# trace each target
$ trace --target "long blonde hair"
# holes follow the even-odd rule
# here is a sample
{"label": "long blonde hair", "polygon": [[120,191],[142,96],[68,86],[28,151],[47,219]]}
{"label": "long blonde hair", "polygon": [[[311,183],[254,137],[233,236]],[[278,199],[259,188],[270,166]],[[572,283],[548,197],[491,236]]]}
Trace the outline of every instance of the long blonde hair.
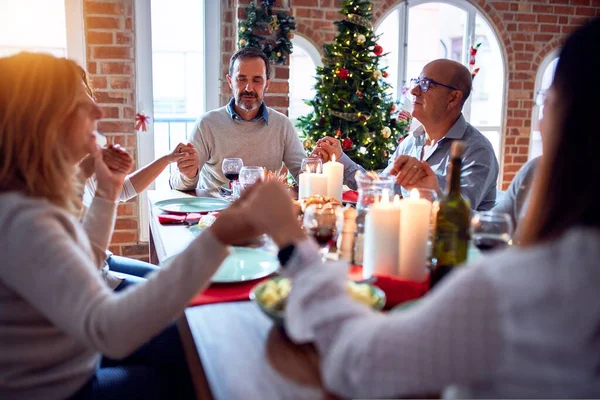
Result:
{"label": "long blonde hair", "polygon": [[0,192],[19,191],[28,196],[43,198],[74,213],[78,209],[80,188],[75,178],[76,167],[70,157],[65,146],[65,140],[60,136],[65,134],[76,107],[76,96],[82,84],[81,68],[73,61],[44,54],[23,52],[0,60]]}

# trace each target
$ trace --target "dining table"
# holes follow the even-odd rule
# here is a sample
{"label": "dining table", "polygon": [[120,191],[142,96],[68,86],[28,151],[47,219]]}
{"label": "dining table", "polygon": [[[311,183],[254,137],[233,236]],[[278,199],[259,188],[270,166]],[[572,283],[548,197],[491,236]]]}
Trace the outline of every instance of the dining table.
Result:
{"label": "dining table", "polygon": [[[177,325],[198,399],[337,399],[338,397],[326,391],[320,378],[319,355],[312,344],[297,345],[290,341],[282,327],[273,323],[253,301],[235,301],[188,307],[177,321]],[[191,192],[171,191],[148,191],[150,232],[150,260],[157,265],[165,264],[169,259],[185,249],[195,237],[188,224],[160,224],[158,216],[165,214],[156,204],[163,200],[190,197],[221,197],[217,191],[197,190]]]}

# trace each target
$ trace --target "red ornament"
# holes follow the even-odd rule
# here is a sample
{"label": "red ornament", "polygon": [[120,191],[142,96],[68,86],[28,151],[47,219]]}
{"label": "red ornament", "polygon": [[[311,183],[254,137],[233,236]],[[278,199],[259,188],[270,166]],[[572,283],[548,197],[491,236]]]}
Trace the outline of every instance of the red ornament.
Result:
{"label": "red ornament", "polygon": [[387,71],[383,71],[382,74],[383,77],[386,78],[388,77],[388,75]]}
{"label": "red ornament", "polygon": [[393,113],[395,112],[396,108],[397,107],[393,104],[392,104],[390,112]]}
{"label": "red ornament", "polygon": [[376,56],[380,56],[383,52],[383,48],[379,45],[375,45],[373,51],[373,52]]}
{"label": "red ornament", "polygon": [[335,132],[335,136],[336,138],[340,138],[342,134],[342,131],[339,129],[338,128]]}
{"label": "red ornament", "polygon": [[363,98],[363,93],[359,90],[357,88],[356,93],[356,94],[359,100],[362,100]]}
{"label": "red ornament", "polygon": [[349,70],[345,68],[342,68],[338,70],[337,75],[340,79],[347,79],[349,76]]}
{"label": "red ornament", "polygon": [[350,150],[353,146],[354,145],[353,141],[349,138],[346,138],[342,140],[342,148],[345,150]]}

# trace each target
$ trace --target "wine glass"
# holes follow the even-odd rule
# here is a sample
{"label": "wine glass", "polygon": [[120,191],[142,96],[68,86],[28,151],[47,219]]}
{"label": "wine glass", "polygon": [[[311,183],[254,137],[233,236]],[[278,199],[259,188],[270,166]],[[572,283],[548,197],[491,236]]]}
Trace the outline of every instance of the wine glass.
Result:
{"label": "wine glass", "polygon": [[312,204],[307,206],[304,212],[303,223],[303,227],[309,236],[314,238],[321,249],[322,260],[325,261],[330,247],[330,243],[334,243],[338,234],[341,230],[343,223],[343,214],[340,207],[329,204]]}
{"label": "wine glass", "polygon": [[514,231],[512,219],[508,214],[495,211],[483,211],[475,213],[471,221],[471,235],[473,243],[480,251],[484,252],[503,248],[511,244],[511,239]]}
{"label": "wine glass", "polygon": [[239,181],[241,185],[242,190],[255,183],[264,180],[265,176],[265,172],[263,167],[257,166],[243,166],[239,173]]}
{"label": "wine glass", "polygon": [[242,158],[224,158],[222,162],[222,171],[225,176],[229,181],[229,188],[232,189],[232,181],[237,181],[239,178],[240,171],[244,165]]}
{"label": "wine glass", "polygon": [[318,173],[322,173],[323,168],[322,161],[321,159],[312,157],[314,158],[306,158],[302,159],[300,172]]}

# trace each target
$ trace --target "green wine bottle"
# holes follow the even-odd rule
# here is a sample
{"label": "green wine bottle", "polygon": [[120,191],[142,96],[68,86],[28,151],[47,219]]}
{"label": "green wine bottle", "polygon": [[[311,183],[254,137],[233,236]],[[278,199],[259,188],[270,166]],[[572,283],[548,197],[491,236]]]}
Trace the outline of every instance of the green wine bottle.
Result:
{"label": "green wine bottle", "polygon": [[435,214],[435,221],[434,236],[431,262],[432,266],[430,280],[430,286],[434,286],[456,267],[466,261],[470,235],[470,225],[471,209],[469,201],[461,196],[461,184],[460,179],[461,175],[462,159],[464,152],[464,145],[462,141],[453,141],[451,149],[451,160],[449,169],[447,189],[446,195],[438,202]]}

